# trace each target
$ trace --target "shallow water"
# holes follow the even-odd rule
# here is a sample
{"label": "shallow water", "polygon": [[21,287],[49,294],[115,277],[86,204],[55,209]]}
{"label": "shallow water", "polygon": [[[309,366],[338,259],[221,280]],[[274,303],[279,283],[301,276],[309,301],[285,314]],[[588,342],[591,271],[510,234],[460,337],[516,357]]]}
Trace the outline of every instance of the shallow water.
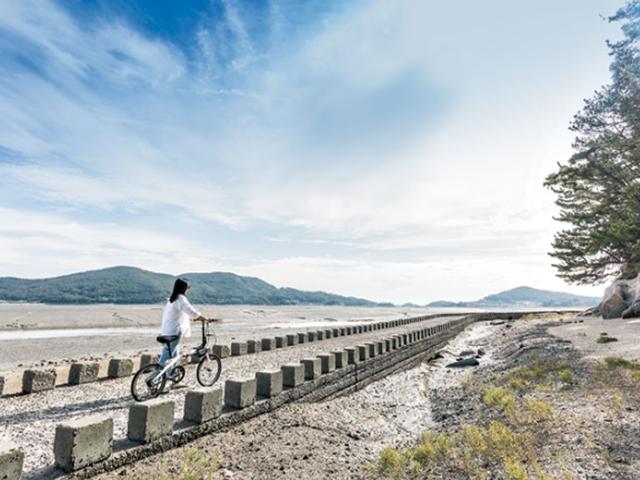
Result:
{"label": "shallow water", "polygon": [[[0,330],[0,341],[13,340],[45,339],[79,337],[92,337],[140,335],[158,336],[158,328],[150,327],[128,327],[123,328],[115,327],[103,328],[97,327],[95,328],[79,328],[67,329],[63,328],[55,329]],[[297,320],[299,321],[281,322],[275,323],[266,321],[259,326],[263,329],[317,328],[343,326],[352,323],[348,321],[311,321]],[[256,328],[254,323],[233,322],[232,324],[218,324],[215,329],[221,332],[227,330],[232,330],[236,332],[250,331]],[[199,331],[197,326],[192,327],[195,333]]]}
{"label": "shallow water", "polygon": [[[147,327],[159,325],[163,304],[141,305],[115,305],[111,304],[89,305],[58,305],[15,303],[0,303],[0,330],[37,329],[112,327]],[[435,313],[456,312],[456,309],[444,309],[389,307],[355,307],[302,305],[298,306],[215,305],[195,305],[204,315],[222,319],[241,328],[245,325],[252,327],[282,328],[323,326],[333,322],[356,321],[374,319],[394,319]]]}
{"label": "shallow water", "polygon": [[86,329],[49,329],[27,330],[5,331],[0,331],[0,341],[9,340],[19,340],[72,337],[99,336],[139,335],[158,335],[157,329],[153,328],[90,328]]}

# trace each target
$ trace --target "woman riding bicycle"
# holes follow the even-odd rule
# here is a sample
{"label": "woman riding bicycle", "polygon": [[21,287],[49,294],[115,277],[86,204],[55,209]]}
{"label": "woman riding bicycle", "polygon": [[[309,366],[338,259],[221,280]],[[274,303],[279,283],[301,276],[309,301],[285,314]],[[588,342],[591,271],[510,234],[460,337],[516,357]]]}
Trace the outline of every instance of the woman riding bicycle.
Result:
{"label": "woman riding bicycle", "polygon": [[[175,357],[178,353],[181,339],[191,337],[191,321],[209,320],[213,322],[213,319],[208,319],[192,306],[186,295],[191,286],[187,280],[178,278],[175,282],[172,293],[163,310],[161,331],[160,335],[164,337],[172,337],[172,341],[165,343],[159,363],[163,366],[170,357]],[[165,376],[170,377],[172,372],[168,371]]]}
{"label": "woman riding bicycle", "polygon": [[[164,344],[162,355],[158,363],[148,363],[140,367],[133,377],[131,384],[131,391],[133,398],[137,401],[143,401],[157,397],[162,393],[182,381],[186,373],[185,367],[179,363],[187,357],[196,364],[196,378],[199,384],[204,387],[210,387],[219,379],[222,366],[220,359],[208,346],[212,337],[215,345],[215,335],[209,328],[208,322],[217,322],[221,320],[207,318],[201,315],[190,303],[186,296],[189,286],[188,280],[176,279],[172,293],[163,311],[161,333],[157,338],[158,342]],[[202,342],[190,352],[181,356],[179,351],[182,338],[191,336],[191,328],[190,321],[201,321]]]}

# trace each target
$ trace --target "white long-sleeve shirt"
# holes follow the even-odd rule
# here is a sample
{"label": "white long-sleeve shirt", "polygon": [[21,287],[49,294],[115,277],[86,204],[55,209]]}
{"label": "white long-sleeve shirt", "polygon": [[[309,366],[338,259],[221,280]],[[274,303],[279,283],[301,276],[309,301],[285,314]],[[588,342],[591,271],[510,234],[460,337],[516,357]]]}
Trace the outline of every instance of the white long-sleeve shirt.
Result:
{"label": "white long-sleeve shirt", "polygon": [[191,327],[190,320],[202,316],[190,303],[187,297],[181,294],[174,302],[168,301],[164,308],[162,318],[161,336],[171,336],[180,334],[184,337],[191,337]]}

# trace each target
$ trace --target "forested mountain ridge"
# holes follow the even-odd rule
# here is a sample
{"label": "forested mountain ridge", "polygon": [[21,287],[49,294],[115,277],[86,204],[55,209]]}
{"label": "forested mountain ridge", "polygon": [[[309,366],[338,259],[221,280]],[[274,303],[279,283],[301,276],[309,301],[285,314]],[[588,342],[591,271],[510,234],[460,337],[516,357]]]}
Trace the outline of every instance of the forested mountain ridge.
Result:
{"label": "forested mountain ridge", "polygon": [[[19,301],[58,304],[89,304],[93,303],[144,304],[163,302],[169,295],[176,276],[153,272],[133,267],[120,266],[44,279],[24,279],[9,277],[0,277],[0,301],[14,302]],[[186,273],[178,276],[192,280],[192,289],[189,295],[193,302],[204,304],[260,304],[273,305],[306,304],[356,306],[385,306],[391,304],[382,304],[359,298],[342,296],[324,292],[315,292],[303,291],[291,288],[278,288],[258,278],[242,276],[227,272],[213,272],[211,273]]]}
{"label": "forested mountain ridge", "polygon": [[581,307],[591,307],[599,304],[599,298],[593,297],[582,296],[566,293],[535,289],[530,287],[523,286],[488,296],[476,301],[461,302],[441,301],[433,302],[428,305],[430,307],[453,307],[484,308],[531,307],[558,308]]}

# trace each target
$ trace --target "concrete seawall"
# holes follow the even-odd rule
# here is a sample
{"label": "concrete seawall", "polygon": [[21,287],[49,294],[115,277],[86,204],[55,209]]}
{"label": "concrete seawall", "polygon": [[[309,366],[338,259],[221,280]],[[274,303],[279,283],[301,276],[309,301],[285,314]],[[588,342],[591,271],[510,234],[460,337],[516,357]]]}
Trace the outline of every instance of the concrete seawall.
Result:
{"label": "concrete seawall", "polygon": [[[225,405],[220,416],[207,422],[178,430],[158,440],[130,448],[125,448],[129,442],[114,443],[114,450],[120,451],[107,459],[70,475],[65,478],[82,479],[89,478],[103,472],[109,471],[142,459],[186,444],[198,438],[233,426],[252,418],[275,410],[285,404],[297,401],[317,401],[343,394],[347,394],[396,371],[404,369],[432,357],[452,338],[473,322],[473,318],[466,317],[439,326],[432,329],[422,328],[415,331],[415,335],[424,337],[413,341],[409,340],[407,344],[356,364],[352,364],[325,374],[320,374],[312,380],[308,380],[293,388],[286,388],[280,393],[270,398],[259,397],[245,408],[235,408]],[[429,336],[427,330],[436,330]]]}

